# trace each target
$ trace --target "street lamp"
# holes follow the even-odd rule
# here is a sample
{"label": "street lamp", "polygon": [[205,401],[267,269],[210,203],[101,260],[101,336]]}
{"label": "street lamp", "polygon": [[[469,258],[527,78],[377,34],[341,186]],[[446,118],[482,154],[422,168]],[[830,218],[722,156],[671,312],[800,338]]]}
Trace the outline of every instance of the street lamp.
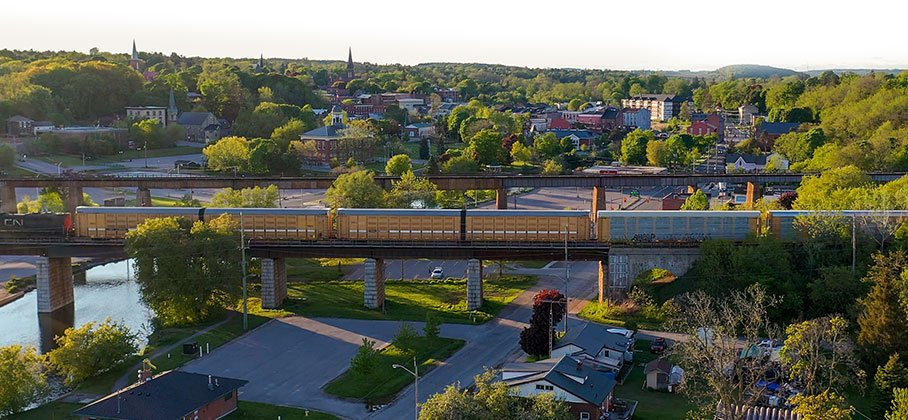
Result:
{"label": "street lamp", "polygon": [[144,167],[147,168],[148,168],[148,158],[147,154],[148,148],[147,140],[145,140],[144,145],[144,161],[145,159]]}
{"label": "street lamp", "polygon": [[405,367],[396,363],[391,366],[396,369],[399,368],[404,370],[414,376],[414,384],[415,406],[415,419],[418,420],[419,417],[418,412],[419,403],[418,388],[418,367],[416,359],[415,355],[413,359],[413,364],[414,370],[412,371]]}
{"label": "street lamp", "polygon": [[59,162],[56,164],[58,172],[58,176],[62,174],[62,170],[61,165],[62,167],[62,162]]}

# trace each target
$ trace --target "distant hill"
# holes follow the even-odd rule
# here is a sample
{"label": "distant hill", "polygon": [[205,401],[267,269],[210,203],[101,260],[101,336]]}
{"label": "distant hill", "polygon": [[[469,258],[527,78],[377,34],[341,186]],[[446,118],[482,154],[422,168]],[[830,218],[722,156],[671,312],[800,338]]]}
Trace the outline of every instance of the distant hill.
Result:
{"label": "distant hill", "polygon": [[793,70],[762,65],[748,64],[738,64],[725,66],[715,70],[707,71],[691,71],[687,70],[675,71],[668,71],[658,72],[667,76],[692,78],[696,77],[711,80],[722,80],[746,78],[759,78],[784,77],[801,74]]}
{"label": "distant hill", "polygon": [[840,75],[846,73],[854,73],[860,75],[865,75],[871,72],[880,73],[899,74],[907,69],[821,69],[819,70],[811,70],[804,72],[811,76],[817,76],[826,71],[832,71],[835,73]]}

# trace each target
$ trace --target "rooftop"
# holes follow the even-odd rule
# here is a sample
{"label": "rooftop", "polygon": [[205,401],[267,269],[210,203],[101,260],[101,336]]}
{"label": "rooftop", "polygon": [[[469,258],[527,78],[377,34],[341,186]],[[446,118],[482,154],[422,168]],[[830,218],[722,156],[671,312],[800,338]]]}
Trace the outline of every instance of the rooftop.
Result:
{"label": "rooftop", "polygon": [[542,380],[546,381],[591,404],[599,406],[607,399],[614,389],[617,383],[609,374],[598,371],[589,366],[585,366],[582,362],[568,356],[564,356],[553,365],[549,363],[538,363],[539,371],[533,373],[532,366],[520,366],[519,368],[528,374],[503,381],[510,386]]}
{"label": "rooftop", "polygon": [[591,323],[587,323],[585,326],[579,329],[574,329],[557,344],[555,348],[559,348],[571,345],[581,348],[587,354],[594,356],[603,348],[616,349],[627,349],[629,341],[624,335],[612,332],[606,327]]}

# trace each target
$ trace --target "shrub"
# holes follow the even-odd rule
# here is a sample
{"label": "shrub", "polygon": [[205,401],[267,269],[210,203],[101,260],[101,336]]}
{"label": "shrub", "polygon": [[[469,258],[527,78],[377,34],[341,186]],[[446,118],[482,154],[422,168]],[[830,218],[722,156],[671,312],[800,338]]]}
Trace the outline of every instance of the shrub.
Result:
{"label": "shrub", "polygon": [[118,322],[112,322],[109,317],[102,323],[89,322],[78,328],[68,328],[63,335],[56,338],[58,347],[47,354],[47,359],[50,366],[62,376],[68,385],[73,385],[107,371],[126,361],[128,357],[136,353],[138,349],[136,342],[136,334],[130,331],[128,327]]}
{"label": "shrub", "polygon": [[362,339],[363,343],[357,353],[351,361],[351,371],[358,374],[367,375],[374,371],[379,361],[379,353],[375,346],[375,341],[364,338]]}
{"label": "shrub", "polygon": [[414,327],[410,323],[402,322],[399,330],[393,341],[394,346],[404,350],[410,350],[414,348],[416,339],[419,337]]}
{"label": "shrub", "polygon": [[440,321],[437,316],[430,312],[426,315],[426,322],[424,328],[423,327],[424,336],[431,339],[435,339],[439,337],[440,329]]}
{"label": "shrub", "polygon": [[0,417],[5,416],[22,411],[45,395],[47,390],[47,386],[42,359],[34,347],[11,346],[0,347]]}

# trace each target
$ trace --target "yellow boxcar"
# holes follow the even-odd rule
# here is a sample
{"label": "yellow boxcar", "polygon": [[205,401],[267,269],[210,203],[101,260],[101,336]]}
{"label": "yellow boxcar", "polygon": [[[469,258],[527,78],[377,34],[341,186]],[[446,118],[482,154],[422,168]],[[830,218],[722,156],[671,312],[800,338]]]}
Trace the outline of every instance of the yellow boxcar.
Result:
{"label": "yellow boxcar", "polygon": [[457,241],[459,237],[462,215],[462,210],[428,209],[338,209],[335,218],[337,239],[363,240],[422,241],[426,240],[443,241]]}
{"label": "yellow boxcar", "polygon": [[495,241],[544,242],[563,242],[567,235],[568,241],[587,241],[591,239],[591,223],[588,211],[558,210],[466,210],[466,222],[465,239],[469,241]]}
{"label": "yellow boxcar", "polygon": [[329,209],[325,208],[205,208],[203,215],[206,222],[225,214],[230,215],[237,223],[242,225],[246,238],[256,240],[315,240],[330,238]]}
{"label": "yellow boxcar", "polygon": [[98,239],[119,239],[124,238],[127,232],[131,231],[148,219],[170,217],[182,217],[192,222],[200,220],[201,208],[185,207],[93,207],[81,206],[76,208],[75,223],[75,229],[77,236]]}
{"label": "yellow boxcar", "polygon": [[642,242],[665,241],[684,241],[710,239],[742,240],[753,234],[758,233],[761,213],[757,211],[599,211],[597,215],[597,240],[601,242]]}

